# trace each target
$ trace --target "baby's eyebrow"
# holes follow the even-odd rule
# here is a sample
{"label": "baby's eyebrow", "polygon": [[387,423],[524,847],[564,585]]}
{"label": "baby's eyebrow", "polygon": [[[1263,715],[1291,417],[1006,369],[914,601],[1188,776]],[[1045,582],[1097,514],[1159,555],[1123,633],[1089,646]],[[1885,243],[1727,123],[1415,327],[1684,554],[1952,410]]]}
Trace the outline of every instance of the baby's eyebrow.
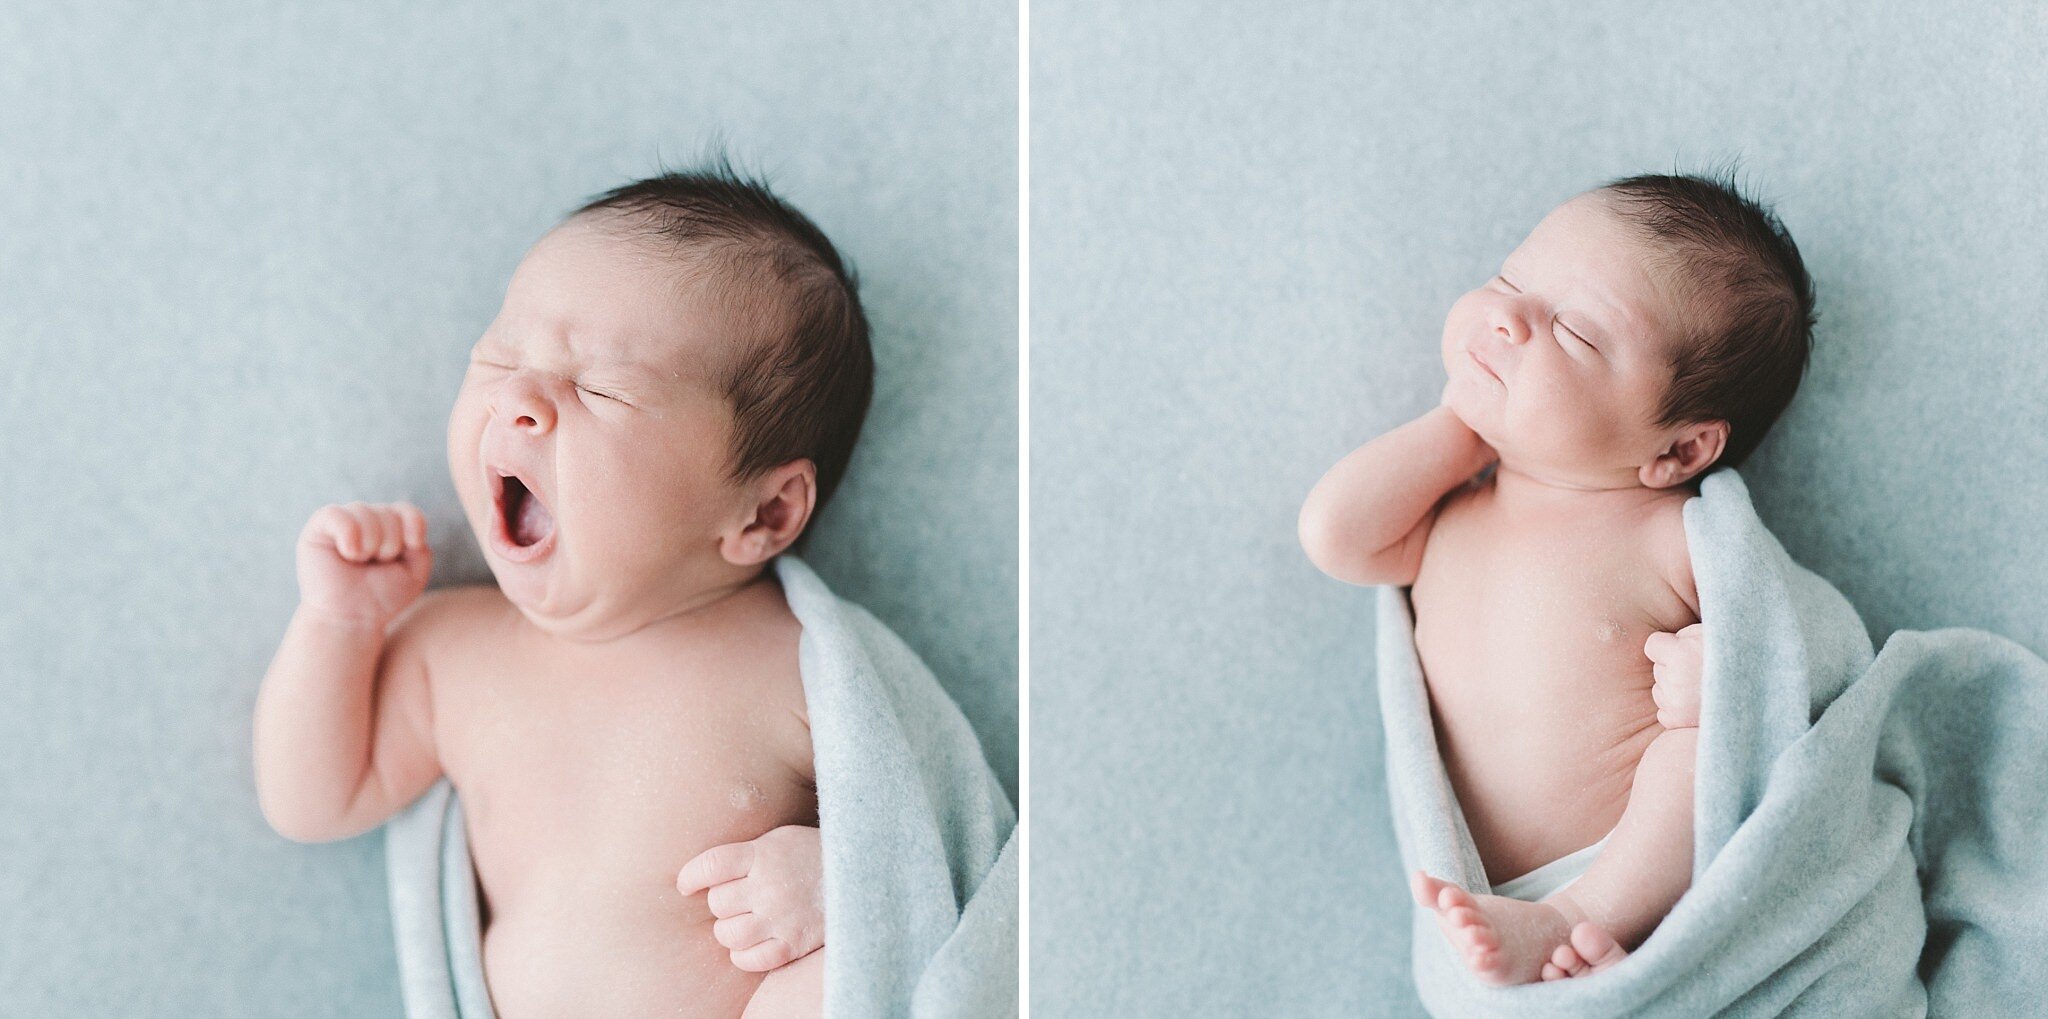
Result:
{"label": "baby's eyebrow", "polygon": [[702,381],[709,377],[704,369],[683,360],[655,361],[624,354],[594,356],[583,361],[582,370],[588,378],[601,381],[608,387],[621,389],[629,393],[647,396],[687,379]]}
{"label": "baby's eyebrow", "polygon": [[628,356],[613,355],[590,358],[586,363],[587,369],[604,372],[617,372],[626,374],[646,376],[658,374],[652,365]]}
{"label": "baby's eyebrow", "polygon": [[659,377],[664,374],[660,367],[640,355],[650,342],[633,331],[599,326],[590,328],[586,335],[581,328],[569,331],[567,344],[570,362],[583,371],[626,374],[634,376]]}

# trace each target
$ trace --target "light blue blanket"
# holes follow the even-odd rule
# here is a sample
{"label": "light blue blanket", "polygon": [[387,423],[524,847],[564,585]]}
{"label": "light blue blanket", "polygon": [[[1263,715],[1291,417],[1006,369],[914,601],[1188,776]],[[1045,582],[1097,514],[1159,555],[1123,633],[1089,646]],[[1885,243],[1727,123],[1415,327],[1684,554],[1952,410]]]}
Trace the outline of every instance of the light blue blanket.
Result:
{"label": "light blue blanket", "polygon": [[[807,566],[787,555],[776,566],[789,606],[803,627],[799,655],[812,734],[824,855],[826,918],[826,1017],[973,1017],[1014,1015],[1017,1008],[1018,863],[1011,841],[1016,816],[966,720],[912,651],[866,611],[833,595]],[[391,822],[385,835],[390,896],[406,1009],[413,1019],[478,1019],[492,1015],[482,973],[475,887],[459,801],[444,781]]]}
{"label": "light blue blanket", "polygon": [[[1413,971],[1423,1003],[1438,1015],[1595,1016],[1803,1015],[2016,1015],[2048,1003],[2048,663],[2015,643],[1979,630],[1899,631],[1875,655],[1860,617],[1836,590],[1792,560],[1762,525],[1737,474],[1724,469],[1710,474],[1683,511],[1706,632],[1696,798],[1693,886],[1638,951],[1609,972],[1557,983],[1494,989],[1471,978],[1426,909],[1413,910]],[[1482,891],[1489,886],[1437,752],[1406,593],[1386,587],[1379,593],[1379,670],[1391,805],[1404,864]]]}

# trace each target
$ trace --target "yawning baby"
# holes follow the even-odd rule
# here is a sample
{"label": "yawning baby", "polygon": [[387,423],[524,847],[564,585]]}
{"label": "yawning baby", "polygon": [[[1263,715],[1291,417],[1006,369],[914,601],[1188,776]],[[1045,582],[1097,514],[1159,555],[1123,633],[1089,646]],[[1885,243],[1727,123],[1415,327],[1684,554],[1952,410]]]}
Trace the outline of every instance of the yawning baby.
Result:
{"label": "yawning baby", "polygon": [[869,401],[873,372],[866,325],[850,275],[824,234],[762,186],[721,169],[642,180],[599,197],[541,239],[517,268],[497,317],[477,343],[448,425],[448,456],[457,495],[498,584],[427,593],[431,559],[424,516],[410,505],[331,505],[312,515],[297,544],[301,600],[259,694],[255,728],[261,807],[277,831],[300,841],[344,838],[380,825],[445,774],[462,799],[482,902],[484,968],[494,1008],[504,1017],[819,1014],[824,932],[812,746],[798,659],[799,627],[768,564],[796,541],[843,475]]}

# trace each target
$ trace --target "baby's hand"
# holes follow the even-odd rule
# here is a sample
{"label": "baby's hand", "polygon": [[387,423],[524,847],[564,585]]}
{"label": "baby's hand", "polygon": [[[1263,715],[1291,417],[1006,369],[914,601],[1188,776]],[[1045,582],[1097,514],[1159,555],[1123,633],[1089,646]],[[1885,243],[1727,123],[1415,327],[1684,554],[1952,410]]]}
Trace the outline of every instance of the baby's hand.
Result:
{"label": "baby's hand", "polygon": [[302,608],[341,622],[381,629],[422,595],[431,572],[432,554],[428,543],[426,519],[418,508],[402,503],[375,505],[356,502],[345,505],[329,505],[315,512],[303,529],[297,544],[297,566]]}
{"label": "baby's hand", "polygon": [[1699,723],[1703,653],[1702,624],[1694,623],[1674,633],[1656,632],[1647,638],[1643,651],[1653,664],[1653,700],[1658,707],[1657,722],[1666,729],[1697,727]]}
{"label": "baby's hand", "polygon": [[816,827],[792,825],[777,828],[749,842],[727,844],[708,849],[681,868],[676,888],[686,897],[708,889],[707,904],[718,920],[713,925],[715,940],[730,950],[732,963],[743,971],[766,972],[806,956],[824,944],[821,838]]}

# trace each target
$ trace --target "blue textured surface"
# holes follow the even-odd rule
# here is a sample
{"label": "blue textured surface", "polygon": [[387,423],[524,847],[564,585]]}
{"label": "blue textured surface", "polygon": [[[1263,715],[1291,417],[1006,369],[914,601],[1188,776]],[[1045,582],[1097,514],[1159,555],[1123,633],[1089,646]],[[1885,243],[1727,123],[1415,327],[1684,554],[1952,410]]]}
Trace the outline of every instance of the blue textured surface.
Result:
{"label": "blue textured surface", "polygon": [[399,1001],[378,838],[304,848],[272,835],[258,814],[251,776],[250,719],[256,687],[296,599],[291,543],[310,511],[328,500],[412,498],[427,508],[442,557],[436,584],[488,579],[457,512],[442,449],[445,421],[466,357],[526,245],[588,194],[693,156],[717,133],[817,220],[861,270],[880,360],[876,406],[850,476],[805,553],[822,576],[906,638],[962,704],[1007,785],[1016,773],[1016,20],[1014,4],[606,3],[589,8],[529,2],[7,5],[0,10],[0,602],[0,1015],[391,1015]]}
{"label": "blue textured surface", "polygon": [[2048,555],[2038,510],[2048,499],[2047,201],[2038,169],[2048,161],[2048,17],[2038,5],[1498,3],[1097,4],[1042,0],[1033,5],[1031,986],[1035,1016],[1401,1015],[1420,1009],[1408,982],[1408,907],[1389,824],[1372,678],[1372,596],[1319,576],[1295,545],[1294,516],[1307,489],[1342,453],[1430,407],[1443,384],[1436,349],[1444,315],[1557,202],[1608,177],[1737,155],[1794,232],[1818,284],[1822,319],[1812,373],[1788,416],[1744,470],[1762,517],[1792,553],[1853,600],[1876,638],[1900,628],[1975,625],[2048,650]]}

